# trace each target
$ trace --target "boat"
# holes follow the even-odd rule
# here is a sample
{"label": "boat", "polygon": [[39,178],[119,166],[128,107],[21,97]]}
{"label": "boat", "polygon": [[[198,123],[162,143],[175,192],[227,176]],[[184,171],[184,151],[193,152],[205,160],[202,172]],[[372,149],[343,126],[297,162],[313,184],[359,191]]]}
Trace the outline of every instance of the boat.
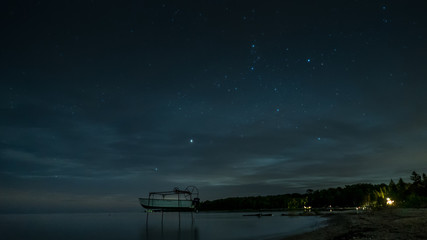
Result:
{"label": "boat", "polygon": [[189,186],[182,190],[176,187],[172,191],[154,192],[150,192],[148,198],[139,198],[140,205],[148,210],[153,211],[196,211],[198,207],[200,202],[198,189],[194,186]]}

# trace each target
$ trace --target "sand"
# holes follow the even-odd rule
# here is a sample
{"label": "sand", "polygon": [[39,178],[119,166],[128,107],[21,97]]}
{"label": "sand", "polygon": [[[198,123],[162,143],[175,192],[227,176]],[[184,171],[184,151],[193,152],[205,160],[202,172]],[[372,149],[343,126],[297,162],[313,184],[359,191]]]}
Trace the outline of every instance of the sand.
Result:
{"label": "sand", "polygon": [[311,232],[285,238],[283,240],[303,240],[308,239],[321,240],[328,239],[336,240],[359,239],[399,239],[403,240],[418,239],[427,239],[427,209],[396,209],[398,208],[375,211],[371,211],[357,214],[355,213],[339,213],[328,216],[329,220],[329,225]]}

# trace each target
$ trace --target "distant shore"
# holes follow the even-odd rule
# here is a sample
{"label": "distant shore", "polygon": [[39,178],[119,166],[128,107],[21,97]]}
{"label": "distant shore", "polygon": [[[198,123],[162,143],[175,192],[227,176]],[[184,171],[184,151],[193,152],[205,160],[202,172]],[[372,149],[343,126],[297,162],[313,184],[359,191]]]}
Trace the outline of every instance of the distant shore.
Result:
{"label": "distant shore", "polygon": [[283,240],[301,240],[352,239],[400,239],[404,240],[417,239],[427,239],[427,209],[397,209],[389,209],[378,211],[363,212],[358,214],[354,213],[341,213],[329,215],[329,222],[328,226],[318,229],[314,231],[284,238]]}

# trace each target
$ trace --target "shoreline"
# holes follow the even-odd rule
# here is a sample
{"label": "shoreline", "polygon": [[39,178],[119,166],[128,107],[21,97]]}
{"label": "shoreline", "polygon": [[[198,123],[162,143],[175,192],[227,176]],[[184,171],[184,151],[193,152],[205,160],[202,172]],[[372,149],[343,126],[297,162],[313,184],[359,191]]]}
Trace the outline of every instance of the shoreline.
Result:
{"label": "shoreline", "polygon": [[282,238],[284,240],[306,240],[347,239],[400,239],[404,240],[413,239],[427,239],[427,209],[406,209],[395,208],[359,213],[339,213],[331,215],[324,215],[328,218],[328,225],[320,228],[313,231]]}

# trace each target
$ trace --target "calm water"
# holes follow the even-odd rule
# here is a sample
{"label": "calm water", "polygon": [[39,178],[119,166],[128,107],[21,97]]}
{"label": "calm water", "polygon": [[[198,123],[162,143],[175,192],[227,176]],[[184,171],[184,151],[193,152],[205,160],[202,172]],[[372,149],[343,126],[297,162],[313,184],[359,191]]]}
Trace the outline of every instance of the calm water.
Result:
{"label": "calm water", "polygon": [[194,223],[190,213],[180,213],[181,224],[178,213],[165,213],[162,222],[161,213],[150,213],[147,225],[145,213],[128,213],[64,214],[10,214],[0,215],[0,239],[7,239],[105,239],[136,239],[140,240],[175,239],[213,240],[220,239],[275,239],[311,230],[326,224],[325,219],[320,217],[290,217],[280,216],[279,211],[272,216],[260,217],[243,217],[243,213],[200,213],[194,214]]}

